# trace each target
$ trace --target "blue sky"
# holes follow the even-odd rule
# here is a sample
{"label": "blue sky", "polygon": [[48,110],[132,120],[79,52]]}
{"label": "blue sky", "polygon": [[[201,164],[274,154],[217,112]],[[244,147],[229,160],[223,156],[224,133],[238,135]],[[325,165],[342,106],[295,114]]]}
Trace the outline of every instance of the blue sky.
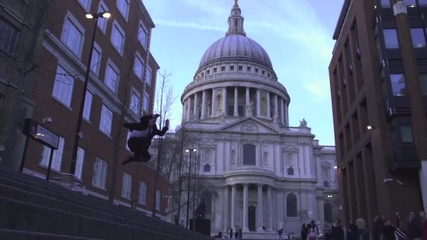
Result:
{"label": "blue sky", "polygon": [[[299,126],[299,121],[304,118],[322,145],[335,145],[334,138],[328,67],[335,41],[331,39],[344,0],[300,0],[296,1],[286,0],[240,0],[238,3],[245,19],[244,28],[247,36],[260,44],[268,53],[279,81],[285,86],[291,98],[289,109],[289,120],[291,126]],[[142,0],[156,26],[153,30],[151,42],[151,52],[161,67],[160,72],[171,73],[169,80],[176,99],[172,107],[171,125],[174,127],[180,124],[182,113],[181,95],[186,85],[192,81],[202,56],[207,48],[215,41],[225,36],[228,26],[227,22],[234,0]]]}

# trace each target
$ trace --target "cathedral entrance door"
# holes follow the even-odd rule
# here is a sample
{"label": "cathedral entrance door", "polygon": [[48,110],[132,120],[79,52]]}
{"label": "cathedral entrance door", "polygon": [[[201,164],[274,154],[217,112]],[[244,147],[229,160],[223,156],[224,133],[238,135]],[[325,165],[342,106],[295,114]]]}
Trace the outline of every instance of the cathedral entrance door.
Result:
{"label": "cathedral entrance door", "polygon": [[255,231],[256,229],[256,207],[251,205],[251,206],[248,207],[248,227],[250,231]]}

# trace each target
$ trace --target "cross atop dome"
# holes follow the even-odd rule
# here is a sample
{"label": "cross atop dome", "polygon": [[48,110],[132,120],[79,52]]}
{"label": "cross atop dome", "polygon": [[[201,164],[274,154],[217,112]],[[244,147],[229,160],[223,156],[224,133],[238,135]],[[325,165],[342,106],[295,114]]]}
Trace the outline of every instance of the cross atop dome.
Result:
{"label": "cross atop dome", "polygon": [[246,34],[243,28],[243,25],[244,19],[241,15],[241,10],[239,6],[238,5],[238,0],[234,0],[234,5],[231,11],[230,15],[228,19],[229,28],[226,34],[226,35],[233,34],[238,34],[246,36]]}

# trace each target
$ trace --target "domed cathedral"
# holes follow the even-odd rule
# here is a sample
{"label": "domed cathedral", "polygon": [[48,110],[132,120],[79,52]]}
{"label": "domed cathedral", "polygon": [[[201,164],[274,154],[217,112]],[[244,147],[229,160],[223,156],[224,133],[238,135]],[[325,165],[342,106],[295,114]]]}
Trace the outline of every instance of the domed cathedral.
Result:
{"label": "domed cathedral", "polygon": [[277,230],[283,228],[285,233],[290,232],[299,233],[302,224],[314,220],[321,223],[330,222],[339,214],[337,194],[337,183],[335,167],[335,148],[330,146],[320,146],[303,118],[299,127],[289,127],[288,109],[290,102],[290,97],[285,87],[280,83],[267,53],[260,44],[246,36],[241,10],[236,0],[228,19],[228,30],[223,38],[216,41],[207,49],[202,58],[193,80],[185,89],[181,97],[183,108],[182,124],[187,134],[198,140],[192,147],[197,148],[196,156],[197,180],[206,183],[203,191],[198,193],[198,203],[203,199],[206,207],[206,218],[211,219],[211,232],[227,231],[231,226],[241,228],[244,234],[277,234]]}

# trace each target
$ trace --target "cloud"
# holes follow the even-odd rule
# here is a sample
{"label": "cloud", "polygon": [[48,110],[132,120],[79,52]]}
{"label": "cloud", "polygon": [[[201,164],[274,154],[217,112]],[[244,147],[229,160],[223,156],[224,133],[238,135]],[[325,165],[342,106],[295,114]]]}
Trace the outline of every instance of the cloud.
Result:
{"label": "cloud", "polygon": [[312,81],[306,84],[305,85],[304,87],[311,93],[314,98],[312,100],[315,102],[320,102],[327,99],[329,97],[330,93],[329,85],[329,81],[322,80],[318,80],[316,81]]}

